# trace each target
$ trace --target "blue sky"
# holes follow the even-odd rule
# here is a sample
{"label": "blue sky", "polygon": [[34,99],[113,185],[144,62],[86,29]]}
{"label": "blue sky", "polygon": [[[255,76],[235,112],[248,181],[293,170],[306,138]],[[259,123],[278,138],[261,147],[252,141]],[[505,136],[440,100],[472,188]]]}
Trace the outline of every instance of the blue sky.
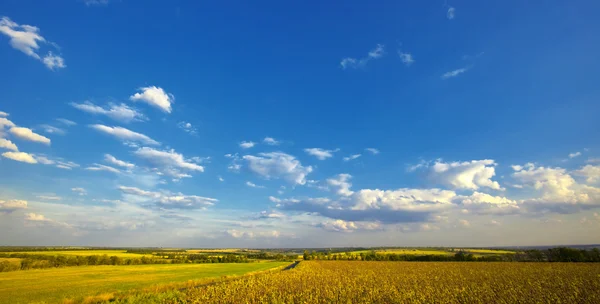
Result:
{"label": "blue sky", "polygon": [[2,245],[62,245],[240,247],[339,246],[484,246],[600,243],[600,155],[599,96],[600,46],[598,4],[550,1],[538,6],[520,1],[471,3],[466,1],[402,1],[327,3],[320,2],[205,3],[150,1],[64,1],[50,3],[35,1],[8,1],[0,6],[0,64],[2,68],[0,100],[0,222]]}

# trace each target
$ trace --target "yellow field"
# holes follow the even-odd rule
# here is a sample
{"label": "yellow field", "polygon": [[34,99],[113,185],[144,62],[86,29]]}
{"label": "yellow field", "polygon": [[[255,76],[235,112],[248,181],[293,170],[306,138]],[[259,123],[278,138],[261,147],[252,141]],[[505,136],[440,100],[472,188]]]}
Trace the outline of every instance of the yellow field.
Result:
{"label": "yellow field", "polygon": [[0,273],[0,303],[29,303],[39,301],[45,301],[49,303],[61,302],[64,298],[81,299],[86,296],[143,288],[159,284],[163,284],[193,280],[205,280],[217,278],[227,275],[240,275],[250,272],[261,271],[289,264],[290,263],[241,263],[239,264],[184,264],[117,266],[87,266],[8,272]]}
{"label": "yellow field", "polygon": [[19,262],[23,259],[17,258],[0,258],[0,262],[7,261],[13,263],[21,263]]}
{"label": "yellow field", "polygon": [[588,263],[491,263],[447,262],[371,262],[349,261],[308,261],[291,270],[252,276],[213,285],[202,286],[181,292],[159,293],[147,293],[116,301],[116,303],[334,303],[572,303],[593,304],[600,303],[600,264]]}
{"label": "yellow field", "polygon": [[460,249],[467,252],[477,254],[514,254],[517,252],[513,251],[504,250],[484,249]]}
{"label": "yellow field", "polygon": [[153,255],[147,254],[127,253],[126,250],[67,250],[63,251],[39,251],[17,252],[1,252],[11,254],[11,253],[26,254],[44,255],[55,256],[59,255],[80,256],[105,255],[112,256],[117,256],[123,258],[140,258],[143,256],[151,257]]}

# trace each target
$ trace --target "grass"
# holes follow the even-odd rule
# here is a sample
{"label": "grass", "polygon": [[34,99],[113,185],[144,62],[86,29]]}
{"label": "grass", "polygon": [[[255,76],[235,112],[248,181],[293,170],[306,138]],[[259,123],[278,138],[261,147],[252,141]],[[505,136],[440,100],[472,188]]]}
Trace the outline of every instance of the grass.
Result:
{"label": "grass", "polygon": [[21,263],[19,262],[23,259],[17,258],[0,258],[0,262],[7,261],[13,263]]}
{"label": "grass", "polygon": [[116,266],[86,266],[0,273],[0,303],[56,303],[68,299],[82,299],[88,296],[107,294],[135,289],[148,288],[152,286],[212,278],[218,278],[222,276],[239,275],[286,265],[290,263],[242,263],[238,264],[183,264]]}
{"label": "grass", "polygon": [[56,256],[60,255],[77,256],[85,256],[100,255],[117,256],[123,258],[141,258],[142,256],[146,256],[150,257],[153,255],[147,254],[127,253],[126,250],[67,250],[65,251],[41,251],[19,252],[2,252],[5,253],[32,254],[39,255],[43,255]]}

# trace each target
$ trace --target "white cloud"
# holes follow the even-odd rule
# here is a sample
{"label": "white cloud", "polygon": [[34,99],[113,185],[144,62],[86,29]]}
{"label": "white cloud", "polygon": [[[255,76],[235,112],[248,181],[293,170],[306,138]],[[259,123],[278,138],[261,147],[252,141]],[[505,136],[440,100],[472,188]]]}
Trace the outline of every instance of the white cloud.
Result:
{"label": "white cloud", "polygon": [[221,182],[222,182],[226,181],[220,176],[218,176],[218,180]]}
{"label": "white cloud", "polygon": [[259,153],[258,156],[246,155],[242,158],[247,162],[249,170],[263,177],[268,179],[272,178],[277,179],[281,178],[291,183],[303,185],[306,183],[306,177],[313,169],[311,166],[305,167],[293,156],[282,152],[273,152],[269,153]]}
{"label": "white cloud", "polygon": [[482,187],[486,187],[497,190],[502,190],[498,182],[491,180],[495,175],[495,169],[496,163],[492,160],[476,160],[461,162],[455,162],[445,163],[438,159],[431,167],[426,163],[421,163],[421,167],[429,167],[430,171],[430,176],[437,181],[457,189],[469,189],[476,190]]}
{"label": "white cloud", "polygon": [[66,133],[66,131],[60,128],[45,124],[40,126],[43,130],[43,131],[47,133],[61,135],[65,135]]}
{"label": "white cloud", "polygon": [[146,103],[152,106],[157,108],[166,113],[171,113],[172,109],[171,107],[174,102],[174,97],[171,93],[166,93],[162,88],[153,86],[139,88],[142,92],[140,93],[135,93],[134,95],[130,96],[130,100],[135,101],[141,101]]}
{"label": "white cloud", "polygon": [[0,129],[6,127],[15,127],[15,124],[11,121],[6,118],[2,117],[0,117]]}
{"label": "white cloud", "polygon": [[31,129],[22,127],[12,127],[9,131],[11,134],[20,139],[29,141],[42,143],[50,146],[51,140],[48,138],[33,132]]}
{"label": "white cloud", "polygon": [[451,20],[455,18],[455,8],[453,7],[449,7],[447,11],[447,17],[450,21]]}
{"label": "white cloud", "polygon": [[590,158],[585,162],[590,163],[600,163],[600,158]]}
{"label": "white cloud", "polygon": [[600,181],[600,166],[587,165],[576,171],[574,173],[577,175],[581,176],[586,177],[586,182],[591,184]]}
{"label": "white cloud", "polygon": [[402,62],[407,66],[409,66],[414,63],[414,59],[412,55],[413,54],[402,52],[403,51],[398,51],[398,54]]}
{"label": "white cloud", "polygon": [[361,154],[353,154],[355,155],[351,155],[347,157],[345,157],[344,156],[343,161],[347,161],[345,162],[356,159],[362,156]]}
{"label": "white cloud", "polygon": [[271,137],[266,137],[263,139],[263,143],[265,143],[265,144],[273,146],[278,145],[281,143],[275,139]]}
{"label": "white cloud", "polygon": [[0,138],[0,148],[9,150],[17,152],[18,151],[18,147],[12,142],[9,140],[2,138]]}
{"label": "white cloud", "polygon": [[109,2],[109,0],[83,0],[83,1],[87,6],[91,6],[95,5],[99,6],[103,5],[107,5]]}
{"label": "white cloud", "polygon": [[120,160],[109,154],[105,154],[104,156],[104,160],[108,163],[114,165],[128,169],[132,169],[136,166],[132,163]]}
{"label": "white cloud", "polygon": [[369,152],[374,155],[376,155],[380,153],[380,151],[378,149],[374,148],[366,148],[365,150]]}
{"label": "white cloud", "polygon": [[452,204],[452,199],[457,196],[454,191],[435,189],[412,189],[402,188],[404,189],[393,190],[365,189],[361,190],[355,194],[355,204],[351,209],[358,210],[379,209],[384,208],[394,210],[418,210],[416,211],[436,210]]}
{"label": "white cloud", "polygon": [[460,222],[458,222],[460,226],[467,228],[471,226],[470,222],[468,220],[462,219],[460,220],[458,221]]}
{"label": "white cloud", "polygon": [[340,149],[331,150],[327,150],[319,148],[305,148],[304,151],[308,154],[316,157],[317,159],[322,160],[333,157],[333,153],[340,151],[338,150]]}
{"label": "white cloud", "polygon": [[78,164],[71,161],[67,161],[61,158],[50,158],[44,155],[35,155],[35,159],[36,159],[38,163],[45,165],[55,165],[55,167],[63,169],[70,170],[79,166]]}
{"label": "white cloud", "polygon": [[29,25],[20,25],[13,21],[7,17],[2,17],[0,20],[0,32],[10,38],[9,43],[12,47],[34,58],[43,62],[49,69],[59,68],[63,68],[66,66],[62,57],[55,55],[50,51],[43,59],[37,52],[41,46],[37,43],[47,43],[51,45],[55,45],[41,36],[37,27]]}
{"label": "white cloud", "polygon": [[122,103],[119,105],[111,103],[108,104],[108,107],[103,108],[88,101],[81,103],[70,103],[70,105],[79,110],[95,115],[104,115],[114,120],[122,122],[127,123],[134,121],[143,121],[147,120],[146,116],[139,112],[135,109],[128,106]]}
{"label": "white cloud", "polygon": [[72,126],[77,125],[77,123],[73,121],[67,119],[61,118],[59,118],[55,119],[59,122],[60,122],[68,126]]}
{"label": "white cloud", "polygon": [[568,155],[570,159],[575,158],[580,156],[583,154],[580,152],[573,152],[575,153],[571,153]]}
{"label": "white cloud", "polygon": [[151,165],[157,168],[162,173],[175,178],[192,177],[188,174],[183,172],[204,172],[204,167],[195,163],[190,159],[185,159],[183,155],[172,149],[171,150],[163,151],[147,147],[143,147],[134,152],[134,155],[146,161]]}
{"label": "white cloud", "polygon": [[505,197],[497,196],[493,196],[488,194],[475,191],[470,196],[458,196],[453,199],[454,203],[459,205],[470,213],[481,214],[496,214],[500,215],[505,214],[514,214],[520,212],[520,208],[515,200],[512,200]]}
{"label": "white cloud", "polygon": [[105,171],[118,174],[122,172],[121,171],[113,167],[108,166],[100,164],[93,164],[93,166],[85,168],[85,170],[94,171]]}
{"label": "white cloud", "polygon": [[266,188],[263,186],[254,184],[253,182],[247,181],[246,184],[248,187],[257,188]]}
{"label": "white cloud", "polygon": [[16,161],[28,163],[32,164],[36,164],[37,162],[35,158],[30,154],[23,152],[5,152],[1,154],[3,157],[11,159]]}
{"label": "white cloud", "polygon": [[62,199],[61,197],[54,195],[38,195],[36,197],[42,200],[44,200],[57,201]]}
{"label": "white cloud", "polygon": [[246,149],[254,147],[256,144],[255,142],[249,141],[242,141],[239,145],[241,148]]}
{"label": "white cloud", "polygon": [[71,228],[71,225],[68,224],[63,222],[59,222],[52,219],[46,218],[44,215],[40,214],[30,213],[26,213],[25,216],[25,220],[32,223],[46,225],[54,226],[58,226],[67,228]]}
{"label": "white cloud", "polygon": [[369,61],[380,58],[385,54],[384,45],[378,43],[375,48],[369,52],[367,56],[363,58],[359,59],[348,57],[343,59],[340,63],[342,69],[354,68],[355,69],[360,67],[364,67]]}
{"label": "white cloud", "polygon": [[280,232],[275,230],[269,231],[261,231],[257,232],[247,231],[241,231],[234,229],[230,229],[232,230],[227,230],[226,233],[232,237],[239,239],[244,238],[248,239],[265,238],[277,238],[281,236]]}
{"label": "white cloud", "polygon": [[160,143],[143,134],[135,132],[125,128],[119,127],[111,127],[98,124],[90,125],[90,127],[96,130],[101,132],[115,137],[123,141],[139,142],[144,144],[153,145],[160,145]]}
{"label": "white cloud", "polygon": [[468,67],[464,67],[466,68],[462,68],[451,71],[445,73],[440,77],[443,79],[447,79],[459,76],[459,75],[468,71]]}
{"label": "white cloud", "polygon": [[3,213],[11,213],[17,210],[23,209],[27,209],[28,203],[27,201],[21,200],[0,200],[0,214]]}
{"label": "white cloud", "polygon": [[160,192],[147,191],[134,187],[119,186],[118,189],[125,195],[131,195],[136,197],[145,203],[149,203],[159,208],[170,209],[204,209],[215,204],[218,200],[217,199],[204,197],[193,195],[185,195],[181,193],[173,193],[164,191]]}
{"label": "white cloud", "polygon": [[329,231],[344,232],[352,232],[358,229],[358,227],[353,221],[336,220],[322,222],[317,226]]}
{"label": "white cloud", "polygon": [[64,60],[61,56],[55,55],[51,52],[48,52],[48,53],[42,60],[45,65],[51,70],[63,68],[67,67],[65,66]]}
{"label": "white cloud", "polygon": [[281,219],[286,217],[284,214],[276,212],[270,211],[261,211],[259,215],[255,217],[257,218],[255,219]]}
{"label": "white cloud", "polygon": [[191,123],[183,121],[182,121],[177,124],[177,125],[179,128],[192,135],[196,135],[197,134],[197,130]]}
{"label": "white cloud", "polygon": [[87,195],[87,191],[83,188],[79,187],[78,187],[71,188],[72,191],[77,194],[81,196],[83,196]]}
{"label": "white cloud", "polygon": [[5,112],[1,111],[0,112],[0,117],[4,117],[9,116],[9,114]]}
{"label": "white cloud", "polygon": [[351,196],[354,192],[350,190],[352,184],[348,181],[353,177],[349,174],[339,174],[335,177],[327,179],[327,184],[333,188],[334,188],[337,194],[343,196]]}

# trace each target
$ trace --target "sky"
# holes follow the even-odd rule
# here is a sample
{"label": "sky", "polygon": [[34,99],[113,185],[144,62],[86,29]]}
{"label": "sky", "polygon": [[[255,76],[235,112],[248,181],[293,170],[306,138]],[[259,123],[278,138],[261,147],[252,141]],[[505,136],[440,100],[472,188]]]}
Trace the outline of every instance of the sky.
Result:
{"label": "sky", "polygon": [[207,247],[478,246],[520,246],[600,243],[600,37],[597,1],[546,1],[537,4],[521,1],[297,1],[227,2],[98,0],[31,1],[8,0],[0,6],[0,245],[49,245]]}

